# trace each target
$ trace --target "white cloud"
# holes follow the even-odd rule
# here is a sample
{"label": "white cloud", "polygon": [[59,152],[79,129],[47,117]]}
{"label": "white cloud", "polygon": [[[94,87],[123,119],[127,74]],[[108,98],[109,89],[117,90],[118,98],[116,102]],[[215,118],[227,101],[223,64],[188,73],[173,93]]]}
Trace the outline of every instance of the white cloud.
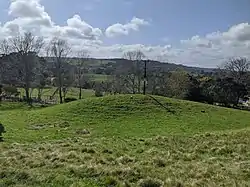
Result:
{"label": "white cloud", "polygon": [[194,36],[190,39],[181,41],[181,47],[185,50],[184,55],[187,60],[185,61],[188,62],[188,60],[190,64],[195,64],[200,63],[199,66],[215,66],[231,57],[237,56],[241,56],[245,57],[250,58],[250,52],[249,48],[250,38],[250,23],[241,23],[233,26],[227,30],[229,31],[221,32],[217,31],[217,32],[210,33],[203,37],[199,36]]}
{"label": "white cloud", "polygon": [[51,26],[52,24],[51,18],[50,17],[47,12],[45,12],[44,8],[40,3],[39,4],[40,0],[13,0],[10,5],[8,13],[9,13],[9,15],[15,18],[17,18],[12,21],[19,20],[17,21],[22,21],[27,25],[31,23],[35,23],[46,26]]}
{"label": "white cloud", "polygon": [[[120,57],[123,52],[130,50],[139,49],[145,53],[147,57],[152,59],[159,60],[167,62],[180,63],[186,65],[192,66],[209,67],[215,67],[231,57],[238,57],[238,56],[250,58],[250,34],[249,30],[250,26],[249,23],[240,23],[242,24],[235,25],[228,29],[228,31],[223,32],[219,32],[210,33],[204,36],[194,36],[189,39],[185,40],[181,40],[179,46],[162,45],[164,46],[154,46],[137,44],[129,45],[125,45],[119,44],[111,46],[102,47],[94,52],[96,56],[100,55],[105,56],[116,57]],[[102,49],[101,53],[95,52]]]}
{"label": "white cloud", "polygon": [[[72,47],[73,52],[80,49],[86,49],[90,51],[93,57],[121,57],[124,52],[138,49],[145,53],[147,57],[152,59],[171,62],[180,63],[193,66],[214,67],[229,58],[235,56],[244,56],[250,58],[250,23],[241,23],[233,26],[225,31],[219,31],[207,34],[203,36],[193,36],[188,39],[183,40],[182,39],[178,45],[169,45],[167,39],[164,43],[167,45],[151,45],[135,44],[127,45],[119,44],[107,46],[102,41],[103,34],[102,29],[94,27],[85,21],[78,15],[73,16],[67,20],[65,25],[61,26],[53,22],[50,16],[39,0],[12,0],[8,12],[11,20],[5,23],[0,23],[0,39],[13,36],[19,32],[32,31],[34,34],[44,36],[45,40],[48,41],[55,36],[59,36],[67,40]],[[106,36],[113,37],[119,35],[128,35],[130,32],[139,30],[141,26],[150,24],[147,21],[134,17],[128,24],[114,24],[107,28],[105,32]]]}
{"label": "white cloud", "polygon": [[79,15],[75,15],[67,20],[67,25],[63,26],[56,25],[48,14],[45,10],[44,6],[41,5],[40,0],[13,0],[10,4],[8,13],[14,20],[9,21],[4,24],[0,25],[0,33],[4,33],[0,37],[3,36],[3,37],[16,35],[19,31],[21,33],[25,31],[30,31],[36,35],[44,36],[46,40],[48,40],[55,36],[61,37],[65,39],[69,40],[73,42],[79,40],[84,42],[81,43],[86,43],[85,39],[86,40],[93,41],[94,44],[102,42],[98,39],[102,36],[102,32],[99,28],[95,28],[90,25],[83,20],[81,18]]}
{"label": "white cloud", "polygon": [[44,12],[44,8],[39,2],[39,0],[13,0],[11,4],[10,5],[8,14],[15,17],[38,17],[49,16]]}
{"label": "white cloud", "polygon": [[127,35],[132,31],[138,31],[140,26],[148,25],[150,23],[142,19],[135,17],[133,17],[131,21],[129,23],[123,24],[117,23],[110,26],[106,29],[106,36],[109,37],[113,37],[123,35]]}
{"label": "white cloud", "polygon": [[79,15],[74,15],[73,17],[67,20],[68,27],[64,27],[66,31],[66,32],[70,33],[74,35],[74,33],[81,38],[90,39],[97,39],[102,35],[102,31],[98,28],[94,28],[83,20],[81,18]]}

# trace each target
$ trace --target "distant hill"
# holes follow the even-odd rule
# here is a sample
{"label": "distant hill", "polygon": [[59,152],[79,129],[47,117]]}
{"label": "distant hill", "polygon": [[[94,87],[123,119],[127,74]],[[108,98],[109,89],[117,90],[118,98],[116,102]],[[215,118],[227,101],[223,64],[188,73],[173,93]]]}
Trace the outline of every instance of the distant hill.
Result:
{"label": "distant hill", "polygon": [[[151,60],[150,60],[147,67],[150,69],[159,69],[167,71],[170,71],[178,69],[182,69],[189,72],[197,72],[195,73],[202,72],[213,72],[216,70],[212,68],[203,68],[197,67],[185,66],[180,64],[176,64],[172,63],[162,62]],[[113,61],[117,63],[126,63],[130,60],[122,59],[99,59],[102,61]]]}
{"label": "distant hill", "polygon": [[[86,68],[91,72],[89,73],[104,74],[110,75],[116,71],[123,71],[123,72],[127,71],[131,68],[132,64],[132,61],[125,59],[119,58],[105,59],[101,59],[91,58],[86,60]],[[179,69],[185,70],[186,71],[190,73],[201,74],[207,73],[211,73],[215,72],[216,69],[210,68],[205,68],[195,67],[185,66],[180,64],[168,63],[151,60],[150,60],[147,65],[148,71],[154,71],[152,70],[161,71],[173,71]],[[68,58],[67,60],[70,64],[74,64],[74,61],[78,59],[76,58]],[[53,59],[49,57],[46,57],[47,60],[52,61]]]}

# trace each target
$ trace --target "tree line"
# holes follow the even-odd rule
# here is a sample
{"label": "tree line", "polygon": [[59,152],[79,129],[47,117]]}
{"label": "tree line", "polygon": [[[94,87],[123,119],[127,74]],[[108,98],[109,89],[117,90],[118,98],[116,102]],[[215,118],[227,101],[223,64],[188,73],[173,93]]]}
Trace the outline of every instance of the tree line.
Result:
{"label": "tree line", "polygon": [[[68,87],[74,84],[78,84],[81,94],[81,86],[83,81],[84,63],[85,58],[88,58],[88,53],[82,50],[77,53],[78,61],[75,60],[75,65],[68,63],[71,61],[66,57],[71,54],[71,49],[67,41],[56,37],[51,40],[47,45],[42,37],[37,37],[29,33],[25,33],[25,34],[17,36],[1,41],[0,48],[1,52],[0,67],[1,84],[16,87],[24,88],[25,92],[25,99],[29,104],[31,101],[30,88],[37,88],[39,97],[41,97],[43,88],[47,85],[53,84],[57,87],[57,91],[59,95],[60,103],[63,103],[63,96],[66,92]],[[48,58],[38,56],[41,50],[43,50]],[[80,99],[81,95],[79,95]]]}
{"label": "tree line", "polygon": [[[249,62],[244,58],[235,58],[230,60],[221,66],[218,71],[211,75],[190,74],[181,69],[173,71],[162,71],[158,70],[147,72],[147,91],[148,94],[157,95],[182,99],[213,104],[217,103],[229,107],[238,105],[241,99],[245,100],[249,90]],[[118,72],[107,82],[100,84],[99,89],[103,92],[109,92],[114,94],[119,93],[123,93],[142,94],[142,84],[144,80],[143,71],[143,63],[132,61],[139,67],[135,70],[131,69],[131,71],[122,72]]]}
{"label": "tree line", "polygon": [[[122,57],[128,60],[120,66],[109,72],[109,79],[101,82],[93,82],[86,75],[88,71],[88,67],[86,62],[90,61],[90,56],[88,51],[79,49],[77,52],[73,51],[67,41],[56,37],[46,43],[42,37],[37,37],[29,33],[24,33],[1,41],[0,46],[0,100],[6,93],[7,89],[23,88],[25,91],[25,101],[32,104],[31,92],[35,87],[38,91],[38,100],[42,99],[43,90],[47,86],[53,86],[57,88],[56,92],[58,95],[60,103],[64,102],[67,92],[70,87],[77,87],[79,90],[79,99],[82,99],[82,88],[88,88],[95,89],[95,96],[101,96],[105,93],[112,94],[151,94],[190,100],[212,104],[218,103],[227,106],[237,106],[242,99],[244,100],[248,94],[250,80],[249,73],[250,63],[247,59],[242,57],[229,59],[224,62],[214,73],[208,75],[202,74],[193,74],[180,69],[173,71],[167,71],[157,67],[149,70],[147,67],[151,62],[147,59],[145,54],[139,50],[126,52]],[[44,56],[38,56],[42,52]]]}

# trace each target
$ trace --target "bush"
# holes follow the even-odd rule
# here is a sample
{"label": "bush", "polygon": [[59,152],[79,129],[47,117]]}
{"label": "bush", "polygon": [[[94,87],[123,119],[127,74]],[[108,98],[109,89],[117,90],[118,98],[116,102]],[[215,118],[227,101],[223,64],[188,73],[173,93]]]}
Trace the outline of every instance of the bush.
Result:
{"label": "bush", "polygon": [[5,133],[6,132],[4,127],[0,122],[0,142],[3,141],[2,133]]}
{"label": "bush", "polygon": [[69,103],[67,102],[72,102],[78,100],[76,98],[72,98],[68,97],[69,98],[65,98],[64,101],[64,102]]}
{"label": "bush", "polygon": [[19,95],[18,89],[16,87],[10,86],[5,86],[4,85],[3,90],[6,94],[10,96],[15,95]]}
{"label": "bush", "polygon": [[98,97],[102,97],[103,95],[103,94],[100,90],[96,89],[98,90],[95,90],[95,96]]}

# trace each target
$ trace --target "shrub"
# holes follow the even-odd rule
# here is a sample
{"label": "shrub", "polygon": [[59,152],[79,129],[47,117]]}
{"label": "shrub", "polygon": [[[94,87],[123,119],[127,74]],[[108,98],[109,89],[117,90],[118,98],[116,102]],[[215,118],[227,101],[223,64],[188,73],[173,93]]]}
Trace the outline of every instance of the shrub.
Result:
{"label": "shrub", "polygon": [[0,122],[0,142],[3,141],[2,133],[5,133],[6,132],[4,127]]}
{"label": "shrub", "polygon": [[65,97],[64,102],[67,102],[65,103],[76,101],[78,99],[69,97],[67,98],[66,99]]}
{"label": "shrub", "polygon": [[99,89],[95,90],[95,96],[98,97],[102,97],[103,96],[103,92],[102,94],[101,90],[97,90]]}
{"label": "shrub", "polygon": [[4,85],[3,90],[8,96],[17,95],[19,94],[18,89],[16,87],[10,86],[5,86]]}

